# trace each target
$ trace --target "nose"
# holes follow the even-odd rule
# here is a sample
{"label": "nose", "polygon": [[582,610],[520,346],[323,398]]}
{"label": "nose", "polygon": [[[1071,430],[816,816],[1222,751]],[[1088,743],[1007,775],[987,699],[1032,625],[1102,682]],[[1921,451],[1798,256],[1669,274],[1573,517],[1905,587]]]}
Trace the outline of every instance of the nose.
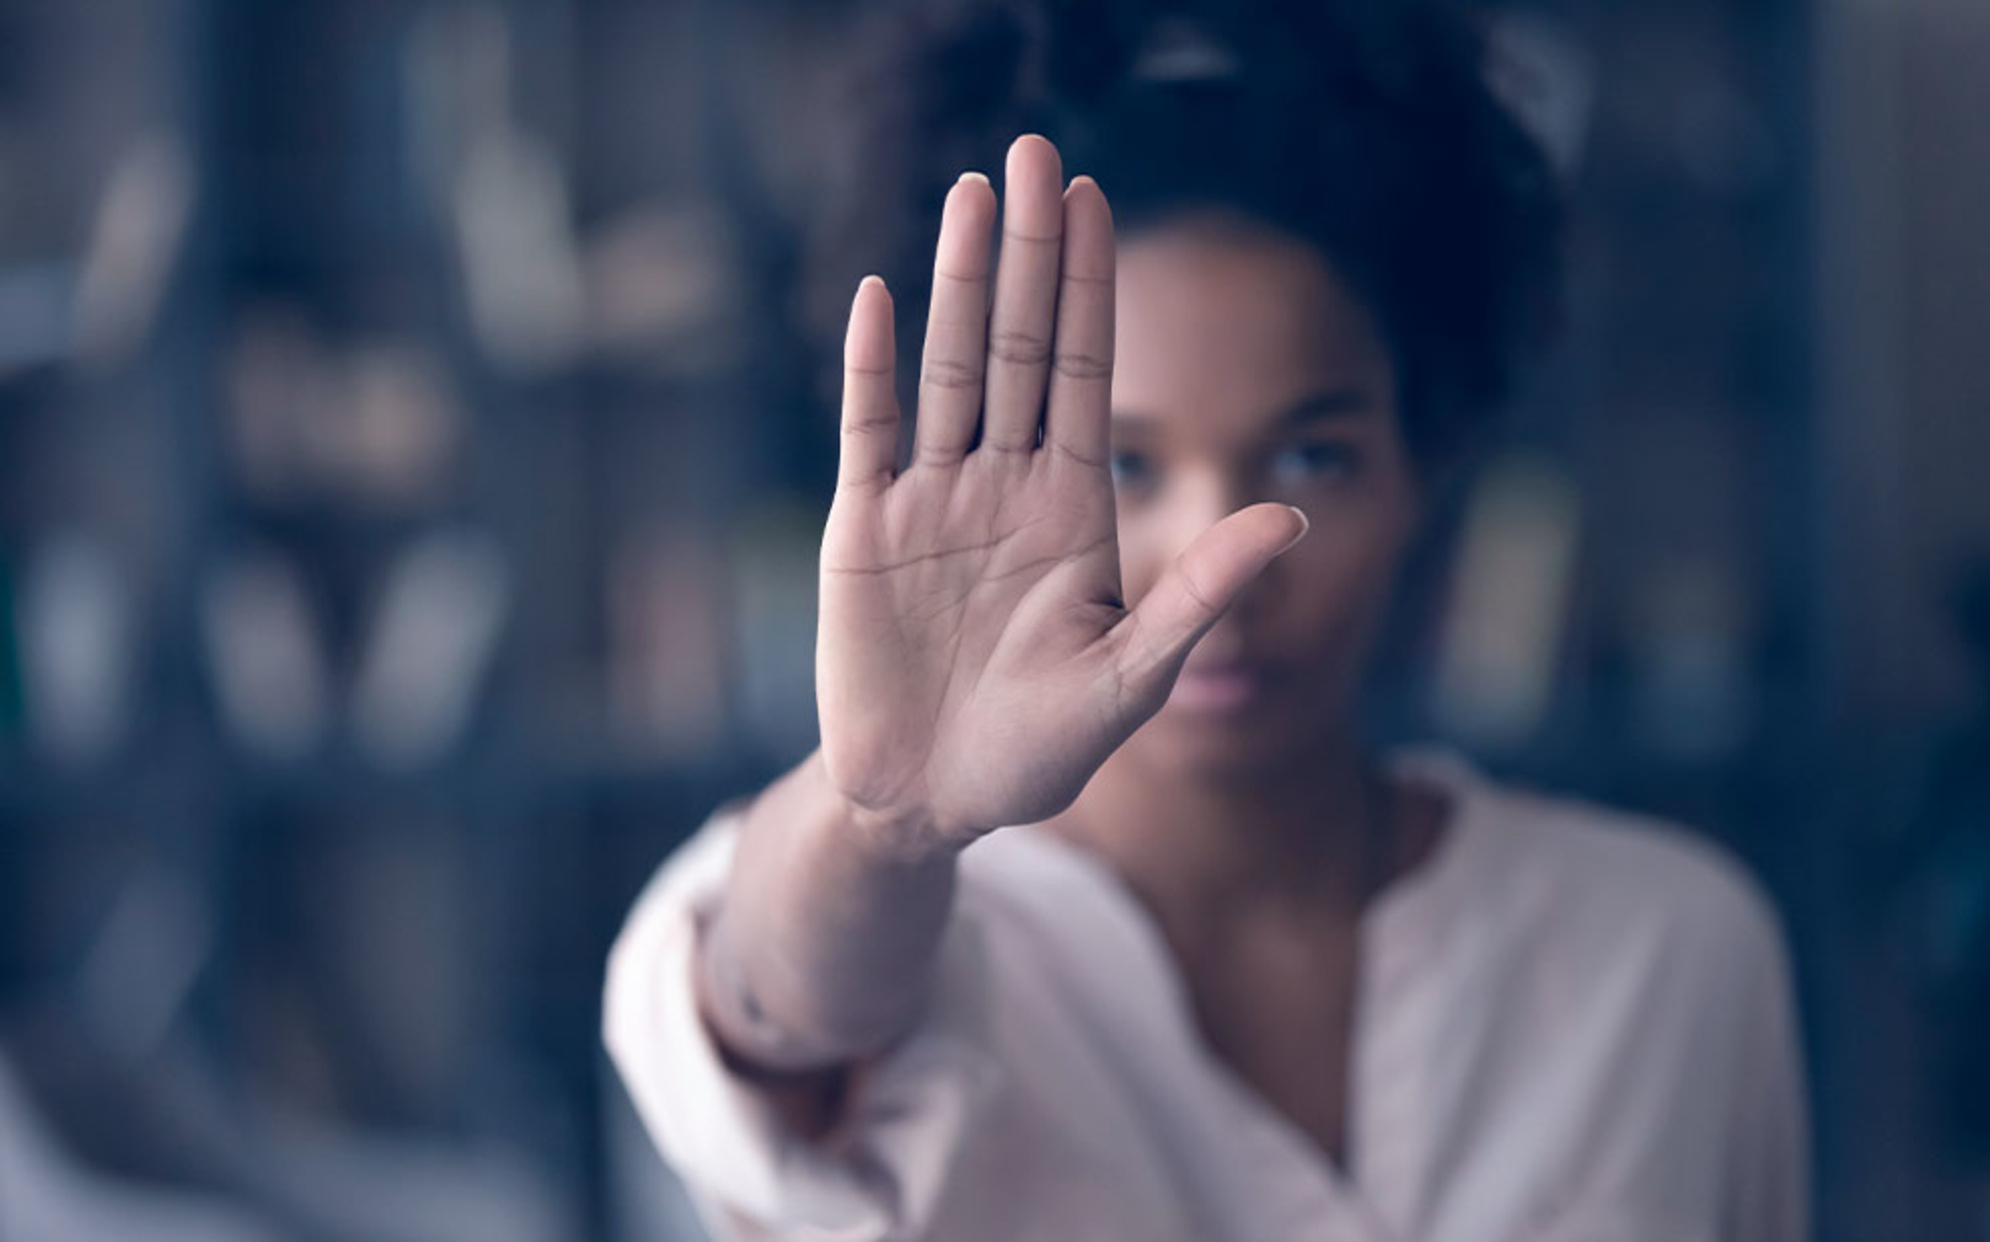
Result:
{"label": "nose", "polygon": [[[1253,481],[1246,472],[1213,464],[1178,467],[1160,504],[1142,519],[1140,581],[1127,584],[1139,593],[1199,537],[1224,518],[1261,499],[1253,490]],[[1279,567],[1276,560],[1235,602],[1226,621],[1261,605],[1264,595]]]}
{"label": "nose", "polygon": [[1167,498],[1165,532],[1155,532],[1162,535],[1166,561],[1172,561],[1212,525],[1249,502],[1245,492],[1231,472],[1206,466],[1179,469]]}

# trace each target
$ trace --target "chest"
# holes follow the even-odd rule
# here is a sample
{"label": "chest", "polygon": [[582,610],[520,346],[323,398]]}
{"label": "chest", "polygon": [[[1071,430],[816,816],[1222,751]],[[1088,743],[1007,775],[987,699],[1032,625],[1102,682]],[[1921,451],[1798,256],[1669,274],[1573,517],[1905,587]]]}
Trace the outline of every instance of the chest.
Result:
{"label": "chest", "polygon": [[1332,1163],[1345,1167],[1348,1141],[1349,1082],[1358,977],[1358,946],[1352,928],[1252,934],[1181,942],[1176,952],[1201,1037],[1216,1060],[1243,1086],[1315,1143]]}

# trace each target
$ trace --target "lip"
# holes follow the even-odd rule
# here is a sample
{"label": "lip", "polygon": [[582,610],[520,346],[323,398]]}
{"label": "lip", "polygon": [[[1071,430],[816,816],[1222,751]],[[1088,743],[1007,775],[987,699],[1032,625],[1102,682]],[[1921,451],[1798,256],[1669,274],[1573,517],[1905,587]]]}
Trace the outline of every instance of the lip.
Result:
{"label": "lip", "polygon": [[1186,667],[1177,680],[1167,702],[1170,707],[1200,713],[1226,713],[1247,709],[1262,700],[1269,692],[1273,683],[1272,672],[1263,666],[1236,662],[1223,662]]}

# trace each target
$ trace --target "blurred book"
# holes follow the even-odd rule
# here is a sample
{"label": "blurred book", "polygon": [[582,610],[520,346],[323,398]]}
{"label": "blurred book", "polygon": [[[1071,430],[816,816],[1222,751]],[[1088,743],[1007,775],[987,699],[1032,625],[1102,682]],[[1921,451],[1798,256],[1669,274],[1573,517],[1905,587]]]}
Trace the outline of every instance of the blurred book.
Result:
{"label": "blurred book", "polygon": [[774,754],[801,754],[814,744],[818,731],[814,694],[817,573],[822,521],[820,512],[795,503],[772,502],[749,512],[732,539],[733,592],[737,603],[740,708],[748,735]]}
{"label": "blurred book", "polygon": [[407,337],[366,340],[340,347],[325,339],[300,310],[281,302],[249,307],[231,341],[225,367],[230,455],[247,490],[261,501],[288,508],[323,502],[388,512],[419,510],[445,497],[467,428],[449,371],[432,346]]}
{"label": "blurred book", "polygon": [[139,135],[116,161],[100,200],[81,271],[75,303],[77,355],[88,365],[98,368],[114,365],[129,356],[151,334],[188,231],[197,187],[195,169],[182,137],[172,130],[162,130]]}
{"label": "blurred book", "polygon": [[56,761],[73,764],[103,757],[126,735],[131,711],[131,680],[137,631],[131,587],[108,551],[94,540],[72,531],[46,538],[31,554],[15,611],[28,730],[38,750]]}
{"label": "blurred book", "polygon": [[501,552],[488,537],[470,530],[440,530],[420,536],[399,555],[387,575],[367,636],[354,689],[351,720],[359,743],[377,762],[390,767],[415,767],[440,757],[462,735],[489,668],[509,605],[509,577]]}
{"label": "blurred book", "polygon": [[1475,744],[1498,749],[1518,747],[1532,738],[1545,720],[1568,619],[1579,529],[1579,508],[1573,485],[1555,465],[1516,454],[1487,469],[1470,501],[1437,660],[1433,710],[1444,731]]}
{"label": "blurred book", "polygon": [[329,709],[330,685],[324,646],[302,577],[290,560],[268,548],[249,548],[232,555],[209,575],[201,591],[201,631],[206,658],[223,716],[235,737],[248,748],[275,757],[296,758],[311,749],[322,737]]}
{"label": "blurred book", "polygon": [[24,705],[22,699],[21,668],[22,655],[16,627],[14,582],[11,566],[4,557],[0,557],[0,744],[19,736],[23,728]]}
{"label": "blurred book", "polygon": [[692,532],[658,531],[631,539],[610,558],[607,568],[608,653],[606,670],[609,723],[619,751],[633,756],[682,759],[711,755],[728,736],[731,724],[728,701],[733,655],[726,604],[722,596],[727,566],[711,542]]}

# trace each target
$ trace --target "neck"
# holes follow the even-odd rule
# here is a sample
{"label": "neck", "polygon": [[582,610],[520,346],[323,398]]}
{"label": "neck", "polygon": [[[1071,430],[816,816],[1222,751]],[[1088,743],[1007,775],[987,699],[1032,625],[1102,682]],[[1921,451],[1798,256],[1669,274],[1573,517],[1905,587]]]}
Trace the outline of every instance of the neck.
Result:
{"label": "neck", "polygon": [[1278,908],[1354,916],[1391,853],[1388,785],[1352,743],[1326,747],[1284,767],[1213,776],[1161,763],[1142,763],[1134,748],[1124,749],[1100,770],[1076,804],[1051,827],[1104,857],[1141,895],[1157,905],[1197,917],[1220,918],[1235,912]]}

